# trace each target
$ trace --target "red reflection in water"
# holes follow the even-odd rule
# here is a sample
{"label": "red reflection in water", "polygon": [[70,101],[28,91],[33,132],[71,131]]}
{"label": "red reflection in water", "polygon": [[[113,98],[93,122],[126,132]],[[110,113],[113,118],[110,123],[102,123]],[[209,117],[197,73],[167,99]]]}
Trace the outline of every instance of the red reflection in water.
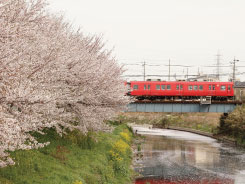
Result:
{"label": "red reflection in water", "polygon": [[139,179],[135,181],[135,184],[234,184],[234,181],[229,179],[218,179],[210,180],[206,179],[208,180],[194,181],[170,181],[162,179]]}

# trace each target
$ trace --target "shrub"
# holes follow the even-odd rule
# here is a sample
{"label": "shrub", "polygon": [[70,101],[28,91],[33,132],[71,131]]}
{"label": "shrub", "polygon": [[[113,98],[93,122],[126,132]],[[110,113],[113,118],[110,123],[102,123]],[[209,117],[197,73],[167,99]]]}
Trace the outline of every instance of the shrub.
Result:
{"label": "shrub", "polygon": [[245,141],[245,107],[243,104],[242,106],[238,106],[234,111],[229,114],[225,114],[221,116],[220,120],[220,124],[218,128],[218,133],[221,134],[233,137],[238,141],[241,143]]}
{"label": "shrub", "polygon": [[221,134],[226,134],[231,131],[231,125],[229,124],[225,121],[228,116],[228,113],[223,113],[225,114],[221,115],[218,128],[218,133]]}
{"label": "shrub", "polygon": [[164,128],[168,127],[170,123],[170,119],[167,117],[163,117],[161,120],[161,126]]}

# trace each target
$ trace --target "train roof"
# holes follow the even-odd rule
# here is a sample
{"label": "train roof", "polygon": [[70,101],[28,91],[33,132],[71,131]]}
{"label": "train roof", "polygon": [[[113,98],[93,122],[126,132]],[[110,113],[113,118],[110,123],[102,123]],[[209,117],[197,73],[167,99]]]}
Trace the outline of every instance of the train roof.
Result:
{"label": "train roof", "polygon": [[218,82],[202,81],[130,81],[130,83],[172,83],[172,84],[176,83],[180,83],[185,84],[183,83],[187,84],[185,83],[200,84],[233,84],[233,82]]}

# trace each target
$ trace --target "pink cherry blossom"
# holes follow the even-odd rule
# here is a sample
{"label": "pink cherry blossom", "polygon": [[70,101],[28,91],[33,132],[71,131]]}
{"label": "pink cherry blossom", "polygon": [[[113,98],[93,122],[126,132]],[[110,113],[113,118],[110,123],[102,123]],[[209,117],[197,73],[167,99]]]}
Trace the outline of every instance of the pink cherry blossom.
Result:
{"label": "pink cherry blossom", "polygon": [[58,133],[62,136],[64,128],[72,129],[76,128],[85,133],[89,130],[101,130],[105,127],[104,120],[114,116],[115,112],[121,111],[129,101],[124,95],[126,91],[123,81],[121,77],[123,70],[117,63],[111,52],[104,49],[104,45],[101,37],[84,35],[80,30],[74,31],[71,25],[63,20],[63,17],[58,17],[49,13],[46,9],[46,4],[45,0],[0,0],[0,115],[0,167],[14,164],[14,160],[9,157],[8,151],[13,151],[19,149],[36,149],[47,145],[50,143],[40,143],[28,133],[35,131],[42,132],[43,128],[55,127]]}

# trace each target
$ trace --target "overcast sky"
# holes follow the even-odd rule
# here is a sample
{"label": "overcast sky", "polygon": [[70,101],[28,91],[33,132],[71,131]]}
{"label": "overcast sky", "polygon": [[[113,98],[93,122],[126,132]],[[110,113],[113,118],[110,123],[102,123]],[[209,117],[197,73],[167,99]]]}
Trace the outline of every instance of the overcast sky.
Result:
{"label": "overcast sky", "polygon": [[[119,0],[48,0],[52,11],[64,13],[66,18],[76,26],[81,28],[86,33],[103,34],[108,48],[115,47],[114,54],[121,63],[137,63],[145,61],[148,64],[168,64],[169,57],[172,64],[197,65],[215,65],[217,52],[219,51],[221,55],[221,61],[223,65],[228,65],[235,57],[241,61],[237,64],[245,66],[245,0]],[[186,72],[186,68],[171,67],[172,73]],[[202,67],[199,71],[214,73],[216,68],[206,68]],[[189,68],[189,73],[197,73],[198,67]],[[156,69],[152,66],[148,66],[148,73],[153,72],[159,68]],[[223,73],[232,72],[231,68],[222,68]],[[131,73],[142,72],[138,65],[138,71],[132,69]],[[169,68],[166,67],[160,70],[166,74]],[[245,72],[245,68],[238,68],[238,72]]]}

